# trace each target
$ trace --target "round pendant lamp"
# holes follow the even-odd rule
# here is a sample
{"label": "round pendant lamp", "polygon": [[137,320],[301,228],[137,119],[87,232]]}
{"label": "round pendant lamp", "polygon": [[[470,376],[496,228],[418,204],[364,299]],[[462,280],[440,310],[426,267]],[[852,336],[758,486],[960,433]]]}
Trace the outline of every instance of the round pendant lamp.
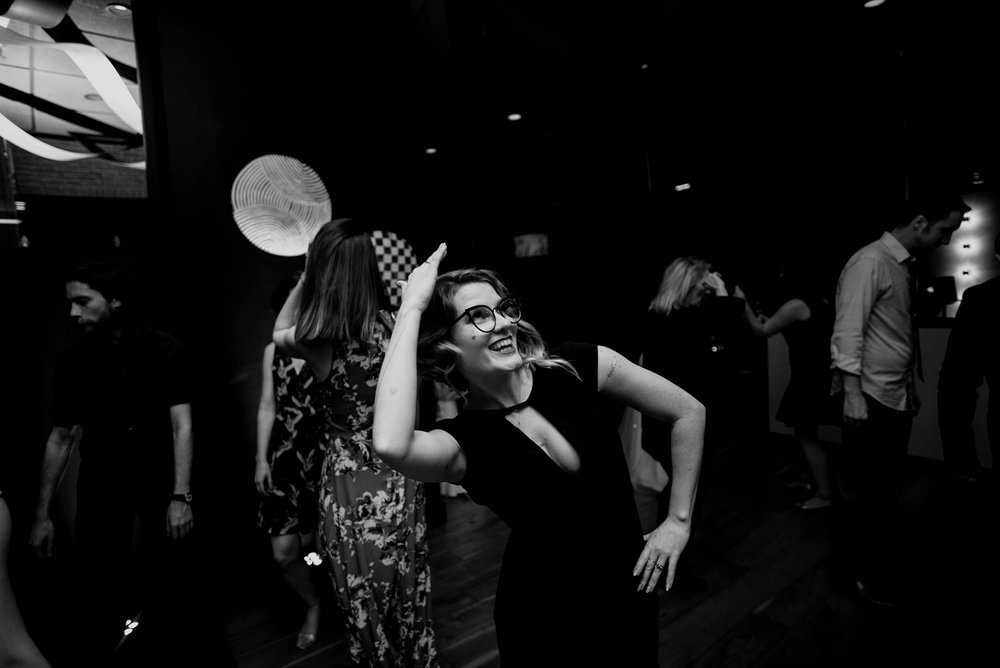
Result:
{"label": "round pendant lamp", "polygon": [[268,154],[254,159],[239,172],[233,182],[231,198],[234,219],[242,234],[256,247],[270,254],[291,257],[305,254],[309,243],[321,225],[331,218],[330,198],[322,181],[315,171],[300,161],[284,155]]}

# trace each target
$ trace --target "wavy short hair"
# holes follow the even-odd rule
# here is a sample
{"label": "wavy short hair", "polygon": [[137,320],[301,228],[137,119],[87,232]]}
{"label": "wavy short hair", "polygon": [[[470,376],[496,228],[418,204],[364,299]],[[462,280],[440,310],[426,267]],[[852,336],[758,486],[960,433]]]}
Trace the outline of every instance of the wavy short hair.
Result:
{"label": "wavy short hair", "polygon": [[[464,396],[468,389],[468,383],[457,369],[457,363],[460,350],[451,340],[450,335],[459,313],[455,303],[455,295],[462,286],[474,283],[485,283],[490,285],[502,299],[513,296],[496,272],[484,269],[467,268],[450,271],[439,276],[429,304],[421,318],[417,355],[418,371],[421,377],[445,383]],[[541,367],[557,367],[565,369],[579,379],[579,374],[570,362],[560,357],[549,354],[543,338],[534,326],[522,319],[518,324],[517,349],[526,364]]]}
{"label": "wavy short hair", "polygon": [[674,259],[665,269],[658,292],[649,305],[649,310],[666,315],[680,308],[688,307],[693,303],[694,297],[702,282],[714,269],[708,261],[698,257],[686,256]]}

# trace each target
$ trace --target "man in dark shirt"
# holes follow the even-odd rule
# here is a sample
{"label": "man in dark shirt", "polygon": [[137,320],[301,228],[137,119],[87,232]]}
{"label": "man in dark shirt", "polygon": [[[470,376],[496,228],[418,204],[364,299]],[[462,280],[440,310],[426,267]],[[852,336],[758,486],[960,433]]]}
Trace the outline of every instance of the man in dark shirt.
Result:
{"label": "man in dark shirt", "polygon": [[186,543],[194,524],[190,478],[192,460],[191,379],[180,342],[130,316],[123,273],[117,264],[102,261],[79,265],[65,277],[71,319],[84,331],[82,336],[59,354],[55,368],[51,432],[46,445],[35,520],[29,540],[40,556],[51,557],[56,531],[49,512],[76,437],[81,433],[74,548],[75,601],[82,608],[77,623],[82,657],[106,666],[124,636],[125,624],[144,608],[158,609],[162,598],[177,595],[178,578],[183,578]]}
{"label": "man in dark shirt", "polygon": [[[938,417],[945,462],[951,474],[959,479],[976,480],[980,470],[972,424],[976,411],[979,389],[985,380],[990,391],[987,413],[988,439],[995,468],[1000,448],[1000,347],[1000,275],[983,283],[966,289],[953,323],[939,377],[938,388]],[[1000,233],[994,239],[994,254],[1000,261]]]}

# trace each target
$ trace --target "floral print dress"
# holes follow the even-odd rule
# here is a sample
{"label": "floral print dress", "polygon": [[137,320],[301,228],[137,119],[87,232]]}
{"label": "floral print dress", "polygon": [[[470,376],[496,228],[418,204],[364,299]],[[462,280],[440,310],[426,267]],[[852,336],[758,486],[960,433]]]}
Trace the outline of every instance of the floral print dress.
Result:
{"label": "floral print dress", "polygon": [[271,473],[271,490],[260,500],[257,524],[271,535],[300,534],[313,534],[317,527],[317,499],[319,479],[323,457],[315,405],[312,395],[315,379],[305,363],[275,350],[272,364],[275,404],[275,416],[270,437],[268,456]]}
{"label": "floral print dress", "polygon": [[431,615],[430,571],[422,484],[406,477],[383,464],[372,448],[373,405],[377,381],[389,335],[389,328],[378,321],[373,340],[337,343],[330,376],[317,386],[325,452],[320,493],[321,546],[331,574],[338,603],[346,621],[351,657],[362,666],[432,667],[438,665]]}

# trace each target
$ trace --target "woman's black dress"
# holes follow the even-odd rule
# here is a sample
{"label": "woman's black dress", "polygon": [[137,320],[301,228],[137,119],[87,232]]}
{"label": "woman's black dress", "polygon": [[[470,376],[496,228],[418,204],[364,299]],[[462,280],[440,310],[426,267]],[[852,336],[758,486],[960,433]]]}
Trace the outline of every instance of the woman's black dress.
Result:
{"label": "woman's black dress", "polygon": [[[455,437],[465,453],[468,468],[460,483],[474,501],[489,507],[511,528],[499,577],[494,612],[500,657],[503,666],[656,666],[658,642],[658,595],[637,592],[639,579],[631,575],[644,543],[623,450],[616,426],[607,418],[597,391],[597,347],[591,344],[565,344],[557,353],[574,364],[583,382],[561,368],[535,368],[531,395],[522,405],[502,410],[463,410],[457,417],[435,424]],[[576,474],[563,471],[547,454],[506,418],[506,414],[525,405],[533,407],[553,424],[578,453],[582,465]]]}
{"label": "woman's black dress", "polygon": [[807,320],[794,322],[781,330],[789,351],[790,379],[775,416],[777,420],[791,427],[813,429],[820,425],[836,425],[841,423],[839,405],[830,394],[831,382],[830,345],[834,315],[832,307],[826,299],[804,299],[810,309],[811,315]]}

